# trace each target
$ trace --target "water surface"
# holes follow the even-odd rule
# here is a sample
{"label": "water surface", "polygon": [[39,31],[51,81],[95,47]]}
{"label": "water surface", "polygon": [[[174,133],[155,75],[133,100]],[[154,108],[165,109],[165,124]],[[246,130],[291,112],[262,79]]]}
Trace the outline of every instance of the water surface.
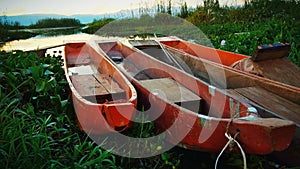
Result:
{"label": "water surface", "polygon": [[6,42],[1,48],[0,46],[0,50],[4,50],[8,52],[11,51],[20,50],[25,51],[29,51],[41,49],[50,48],[54,46],[58,46],[66,43],[75,42],[85,42],[98,40],[115,39],[119,39],[116,37],[103,37],[96,35],[81,33],[82,34],[65,35],[49,37],[45,37],[31,38],[23,40],[15,40],[10,42]]}

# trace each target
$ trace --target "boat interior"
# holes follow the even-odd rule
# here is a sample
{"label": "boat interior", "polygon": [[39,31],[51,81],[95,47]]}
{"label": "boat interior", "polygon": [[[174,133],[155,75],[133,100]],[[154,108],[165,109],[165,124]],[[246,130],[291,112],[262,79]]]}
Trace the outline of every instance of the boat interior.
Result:
{"label": "boat interior", "polygon": [[[71,81],[76,90],[80,96],[87,100],[91,102],[100,104],[104,103],[113,102],[118,102],[126,99],[126,92],[119,83],[113,78],[112,74],[108,74],[102,69],[108,66],[106,65],[106,61],[102,59],[96,60],[92,59],[91,49],[87,49],[84,43],[76,43],[72,44],[67,44],[65,47],[66,62],[68,70],[68,74]],[[103,64],[103,67],[98,66]]]}
{"label": "boat interior", "polygon": [[193,74],[190,69],[180,58],[176,57],[175,57],[162,45],[157,41],[153,40],[128,40],[129,43],[136,48],[141,51],[142,51],[150,56],[167,64],[173,66],[190,74]]}
{"label": "boat interior", "polygon": [[185,52],[195,56],[201,56],[201,58],[214,62],[219,63],[223,65],[230,66],[239,61],[245,59],[249,58],[248,56],[244,55],[237,55],[234,53],[226,51],[198,45],[193,43],[188,42],[184,42],[180,40],[169,40],[163,41],[163,40],[159,42],[167,46],[178,49]]}
{"label": "boat interior", "polygon": [[[299,115],[300,109],[300,102],[299,95],[295,92],[279,85],[273,84],[253,76],[244,76],[242,71],[238,74],[231,70],[224,69],[210,61],[202,59],[194,59],[188,54],[173,48],[167,47],[166,45],[165,49],[169,51],[173,56],[182,59],[191,69],[193,73],[196,77],[205,81],[209,83],[225,89],[230,93],[239,97],[244,97],[248,99],[252,104],[257,106],[262,107],[263,111],[267,111],[272,113],[278,115],[284,119],[288,119],[293,121],[300,126],[300,119]],[[222,78],[225,80],[225,84],[219,83],[221,82],[217,80]],[[177,42],[172,45],[178,45],[181,43]],[[228,63],[229,66],[232,62]],[[215,51],[219,53],[221,51]],[[223,53],[227,54],[228,52]],[[184,48],[188,48],[187,46]]]}
{"label": "boat interior", "polygon": [[[231,98],[225,96],[220,94],[221,99],[225,97],[226,103],[224,110],[213,110],[209,103],[213,96],[208,96],[215,92],[213,87],[210,88],[202,84],[208,91],[202,90],[198,93],[193,90],[188,83],[183,85],[184,78],[179,83],[177,78],[174,78],[174,73],[167,72],[168,70],[157,69],[153,68],[146,68],[145,70],[146,65],[151,63],[140,57],[141,53],[138,53],[127,47],[116,42],[104,42],[102,43],[98,43],[99,47],[113,60],[115,58],[119,58],[115,62],[119,68],[126,72],[130,77],[139,82],[139,85],[141,85],[148,90],[157,94],[167,100],[168,102],[173,103],[197,113],[207,115],[209,112],[211,116],[215,114],[211,111],[215,111],[215,113],[216,117],[220,117],[220,115],[216,113],[226,111],[222,114],[222,118],[229,118],[233,115],[232,111],[239,113],[238,117],[240,117],[248,115],[247,108],[243,107],[239,102],[231,100]],[[198,83],[196,87],[198,91],[198,89],[200,84]],[[236,106],[235,108],[228,104],[232,104]],[[244,111],[237,110],[242,108]],[[160,95],[160,91],[164,92]],[[176,72],[177,70],[171,69]],[[122,60],[122,62],[118,61]]]}

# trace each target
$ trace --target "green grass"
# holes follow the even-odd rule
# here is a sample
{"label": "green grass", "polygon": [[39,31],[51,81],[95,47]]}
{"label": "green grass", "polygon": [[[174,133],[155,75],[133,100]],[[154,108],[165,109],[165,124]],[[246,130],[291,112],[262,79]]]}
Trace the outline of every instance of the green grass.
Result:
{"label": "green grass", "polygon": [[[134,159],[116,156],[107,151],[102,149],[100,145],[95,144],[86,134],[79,130],[68,90],[60,57],[38,57],[36,53],[26,53],[18,51],[9,53],[3,52],[0,53],[0,129],[0,164],[1,168],[143,168],[147,166],[153,168],[174,168],[179,164],[179,160],[171,157],[177,157],[177,154],[167,152],[161,155],[145,159]],[[154,123],[136,123],[131,132],[130,130],[127,136],[145,137],[149,137],[154,134]],[[154,146],[146,144],[141,146]]]}
{"label": "green grass", "polygon": [[101,149],[90,140],[87,135],[78,130],[76,119],[72,106],[69,100],[69,95],[63,69],[61,67],[62,62],[59,57],[55,58],[50,57],[40,58],[34,53],[26,54],[22,52],[6,53],[1,51],[0,56],[1,60],[0,65],[0,125],[1,134],[0,135],[0,165],[4,168],[81,168],[93,166],[93,168],[117,168],[114,156],[107,151]]}

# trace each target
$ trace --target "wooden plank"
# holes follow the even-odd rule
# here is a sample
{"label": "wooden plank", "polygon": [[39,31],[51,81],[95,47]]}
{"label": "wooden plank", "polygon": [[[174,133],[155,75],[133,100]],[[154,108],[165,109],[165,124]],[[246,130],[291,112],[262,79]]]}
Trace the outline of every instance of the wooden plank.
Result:
{"label": "wooden plank", "polygon": [[72,75],[74,76],[70,76],[72,82],[75,88],[79,94],[83,97],[99,96],[103,95],[107,95],[110,93],[92,76],[94,75]]}
{"label": "wooden plank", "polygon": [[126,94],[124,90],[120,87],[118,83],[113,80],[112,78],[107,75],[101,74],[94,74],[95,79],[109,92],[111,96],[110,96],[109,100],[113,100],[124,99],[126,98]]}
{"label": "wooden plank", "polygon": [[238,88],[233,90],[235,91],[242,95],[261,106],[269,110],[274,113],[279,115],[279,116],[292,121],[299,125],[300,123],[300,107],[299,105],[294,103],[275,94],[259,87],[247,87],[243,88]]}
{"label": "wooden plank", "polygon": [[90,75],[94,74],[94,72],[93,68],[89,65],[84,65],[86,66],[80,65],[82,66],[69,67],[68,69],[68,73],[70,76],[75,75]]}
{"label": "wooden plank", "polygon": [[200,106],[201,102],[202,99],[191,91],[175,81],[173,79],[169,78],[162,78],[158,79],[152,79],[144,80],[140,81],[143,86],[153,93],[156,92],[156,93],[164,95],[168,101],[172,103],[174,103],[181,106],[193,111],[199,112],[201,105]]}
{"label": "wooden plank", "polygon": [[273,80],[300,88],[300,67],[299,67],[290,61],[286,58],[283,58],[279,59],[267,60],[258,62],[254,62],[254,66],[261,72],[260,74],[265,77]]}
{"label": "wooden plank", "polygon": [[121,93],[125,91],[121,88],[120,87],[117,82],[116,82],[110,77],[106,75],[102,74],[95,74],[93,75],[98,82],[101,83],[108,92],[113,94],[114,93]]}

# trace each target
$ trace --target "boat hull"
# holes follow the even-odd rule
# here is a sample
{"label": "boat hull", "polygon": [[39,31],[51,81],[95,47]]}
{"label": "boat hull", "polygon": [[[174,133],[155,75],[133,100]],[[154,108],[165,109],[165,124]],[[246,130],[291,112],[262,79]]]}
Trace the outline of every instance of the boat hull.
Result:
{"label": "boat hull", "polygon": [[[282,151],[288,147],[295,131],[295,125],[290,121],[275,118],[265,119],[257,117],[257,113],[253,112],[251,106],[232,97],[224,90],[215,88],[204,82],[186,73],[164,63],[159,61],[131,48],[116,42],[112,43],[99,43],[100,48],[109,56],[110,51],[120,51],[124,57],[124,67],[119,69],[123,72],[135,87],[139,96],[140,103],[151,118],[149,119],[154,119],[158,132],[166,134],[166,139],[175,145],[180,145],[189,149],[214,152],[218,152],[224,147],[228,140],[225,136],[225,133],[233,136],[237,134],[237,140],[241,143],[243,148],[247,153],[260,154],[266,154],[275,151]],[[201,110],[198,112],[190,110],[177,104],[172,103],[168,97],[168,93],[165,92],[166,97],[162,97],[153,90],[150,90],[145,84],[140,75],[145,73],[152,76],[152,80],[167,78],[172,79],[204,100],[199,106]],[[135,72],[129,72],[130,69],[126,62],[133,64],[140,68]]]}
{"label": "boat hull", "polygon": [[[84,43],[71,43],[65,45],[65,50],[64,67],[67,81],[68,81],[72,96],[72,100],[80,128],[85,132],[89,134],[101,134],[118,131],[122,131],[128,128],[135,113],[135,109],[137,102],[137,97],[135,89],[130,83],[111,63],[111,62]],[[107,82],[110,83],[106,89],[107,90],[111,89],[111,91],[103,94],[96,90],[99,85],[104,85],[103,82]],[[85,73],[82,69],[90,66],[95,68],[94,72]],[[117,85],[117,89],[121,90],[121,94],[114,92],[110,92],[116,88],[112,85]],[[104,79],[101,84],[98,82],[101,77]],[[107,79],[103,78],[107,76]],[[77,72],[74,73],[75,69]]]}

